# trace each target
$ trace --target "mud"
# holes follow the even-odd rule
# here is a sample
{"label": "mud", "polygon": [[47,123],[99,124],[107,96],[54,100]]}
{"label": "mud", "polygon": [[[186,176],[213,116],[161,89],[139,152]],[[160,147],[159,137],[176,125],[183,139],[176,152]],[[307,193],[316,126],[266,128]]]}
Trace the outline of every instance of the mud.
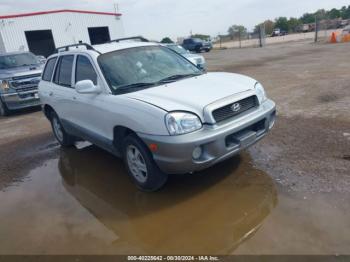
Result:
{"label": "mud", "polygon": [[144,193],[136,190],[130,181],[120,160],[94,146],[83,145],[67,150],[60,148],[51,135],[50,125],[41,112],[22,112],[0,120],[0,254],[232,254],[350,254],[350,116],[349,63],[346,55],[349,45],[311,45],[307,43],[293,43],[288,46],[279,45],[262,49],[226,50],[206,54],[210,70],[215,71],[223,68],[227,71],[238,72],[253,76],[263,83],[270,97],[277,102],[278,116],[275,128],[265,139],[240,155],[200,173],[172,177],[164,189],[156,193]]}

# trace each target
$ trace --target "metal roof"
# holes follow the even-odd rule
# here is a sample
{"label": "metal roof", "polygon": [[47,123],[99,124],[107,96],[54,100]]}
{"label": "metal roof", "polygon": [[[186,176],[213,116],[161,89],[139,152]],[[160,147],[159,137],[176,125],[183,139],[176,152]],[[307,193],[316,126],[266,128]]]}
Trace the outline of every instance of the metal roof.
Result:
{"label": "metal roof", "polygon": [[59,13],[63,13],[67,12],[74,13],[88,14],[103,15],[120,16],[123,14],[119,13],[101,12],[94,11],[78,10],[67,9],[64,9],[60,10],[55,10],[38,12],[26,13],[16,14],[10,15],[0,16],[0,20],[1,19],[15,18],[32,16],[43,15]]}

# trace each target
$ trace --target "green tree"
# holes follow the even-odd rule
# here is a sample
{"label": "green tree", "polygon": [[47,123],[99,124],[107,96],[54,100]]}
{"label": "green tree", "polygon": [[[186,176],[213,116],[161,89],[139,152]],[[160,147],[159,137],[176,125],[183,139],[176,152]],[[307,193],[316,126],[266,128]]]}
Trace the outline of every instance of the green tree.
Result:
{"label": "green tree", "polygon": [[271,35],[275,27],[275,23],[274,22],[270,20],[267,20],[262,23],[255,26],[254,32],[255,34],[259,33],[259,28],[262,24],[263,25],[265,26],[265,34],[270,35]]}
{"label": "green tree", "polygon": [[290,18],[288,21],[288,27],[290,32],[298,32],[302,23],[299,19],[295,18]]}
{"label": "green tree", "polygon": [[242,25],[233,25],[228,29],[228,33],[232,41],[235,37],[246,37],[247,35],[247,28]]}
{"label": "green tree", "polygon": [[314,14],[306,13],[300,18],[300,19],[303,24],[307,24],[314,23],[315,21],[315,16]]}
{"label": "green tree", "polygon": [[168,37],[166,37],[162,39],[161,42],[162,43],[175,43]]}
{"label": "green tree", "polygon": [[350,19],[350,4],[348,7],[344,6],[339,10],[340,12],[340,17],[343,19]]}
{"label": "green tree", "polygon": [[341,10],[339,10],[334,8],[332,9],[328,12],[327,13],[328,18],[331,19],[341,18],[342,13]]}
{"label": "green tree", "polygon": [[287,32],[289,31],[289,27],[288,20],[286,17],[280,17],[276,19],[275,23],[275,27]]}

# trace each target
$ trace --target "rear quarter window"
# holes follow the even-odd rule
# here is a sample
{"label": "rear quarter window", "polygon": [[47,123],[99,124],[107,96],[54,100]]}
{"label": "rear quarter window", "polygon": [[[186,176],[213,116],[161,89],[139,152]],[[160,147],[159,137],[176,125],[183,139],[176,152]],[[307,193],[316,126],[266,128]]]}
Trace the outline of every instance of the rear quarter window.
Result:
{"label": "rear quarter window", "polygon": [[49,59],[47,63],[46,64],[42,77],[42,80],[47,81],[51,81],[52,77],[52,76],[57,59],[57,57]]}

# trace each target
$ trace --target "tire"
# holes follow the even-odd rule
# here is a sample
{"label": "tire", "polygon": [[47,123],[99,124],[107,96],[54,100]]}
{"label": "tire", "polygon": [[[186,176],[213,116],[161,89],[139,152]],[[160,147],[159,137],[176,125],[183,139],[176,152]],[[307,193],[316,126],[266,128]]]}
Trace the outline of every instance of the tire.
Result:
{"label": "tire", "polygon": [[210,52],[210,49],[206,49],[205,52],[208,52],[206,53]]}
{"label": "tire", "polygon": [[163,187],[166,182],[168,178],[168,175],[162,172],[157,165],[154,160],[151,153],[144,143],[135,135],[130,135],[125,138],[123,148],[123,159],[129,175],[139,189],[143,191],[149,192],[153,192],[158,190]]}
{"label": "tire", "polygon": [[6,106],[1,100],[0,98],[0,116],[5,117],[3,116],[8,116],[9,112],[8,108]]}
{"label": "tire", "polygon": [[74,137],[68,134],[64,129],[58,116],[55,112],[52,112],[50,116],[50,120],[53,132],[56,139],[60,144],[63,147],[69,147],[73,146],[75,141]]}

